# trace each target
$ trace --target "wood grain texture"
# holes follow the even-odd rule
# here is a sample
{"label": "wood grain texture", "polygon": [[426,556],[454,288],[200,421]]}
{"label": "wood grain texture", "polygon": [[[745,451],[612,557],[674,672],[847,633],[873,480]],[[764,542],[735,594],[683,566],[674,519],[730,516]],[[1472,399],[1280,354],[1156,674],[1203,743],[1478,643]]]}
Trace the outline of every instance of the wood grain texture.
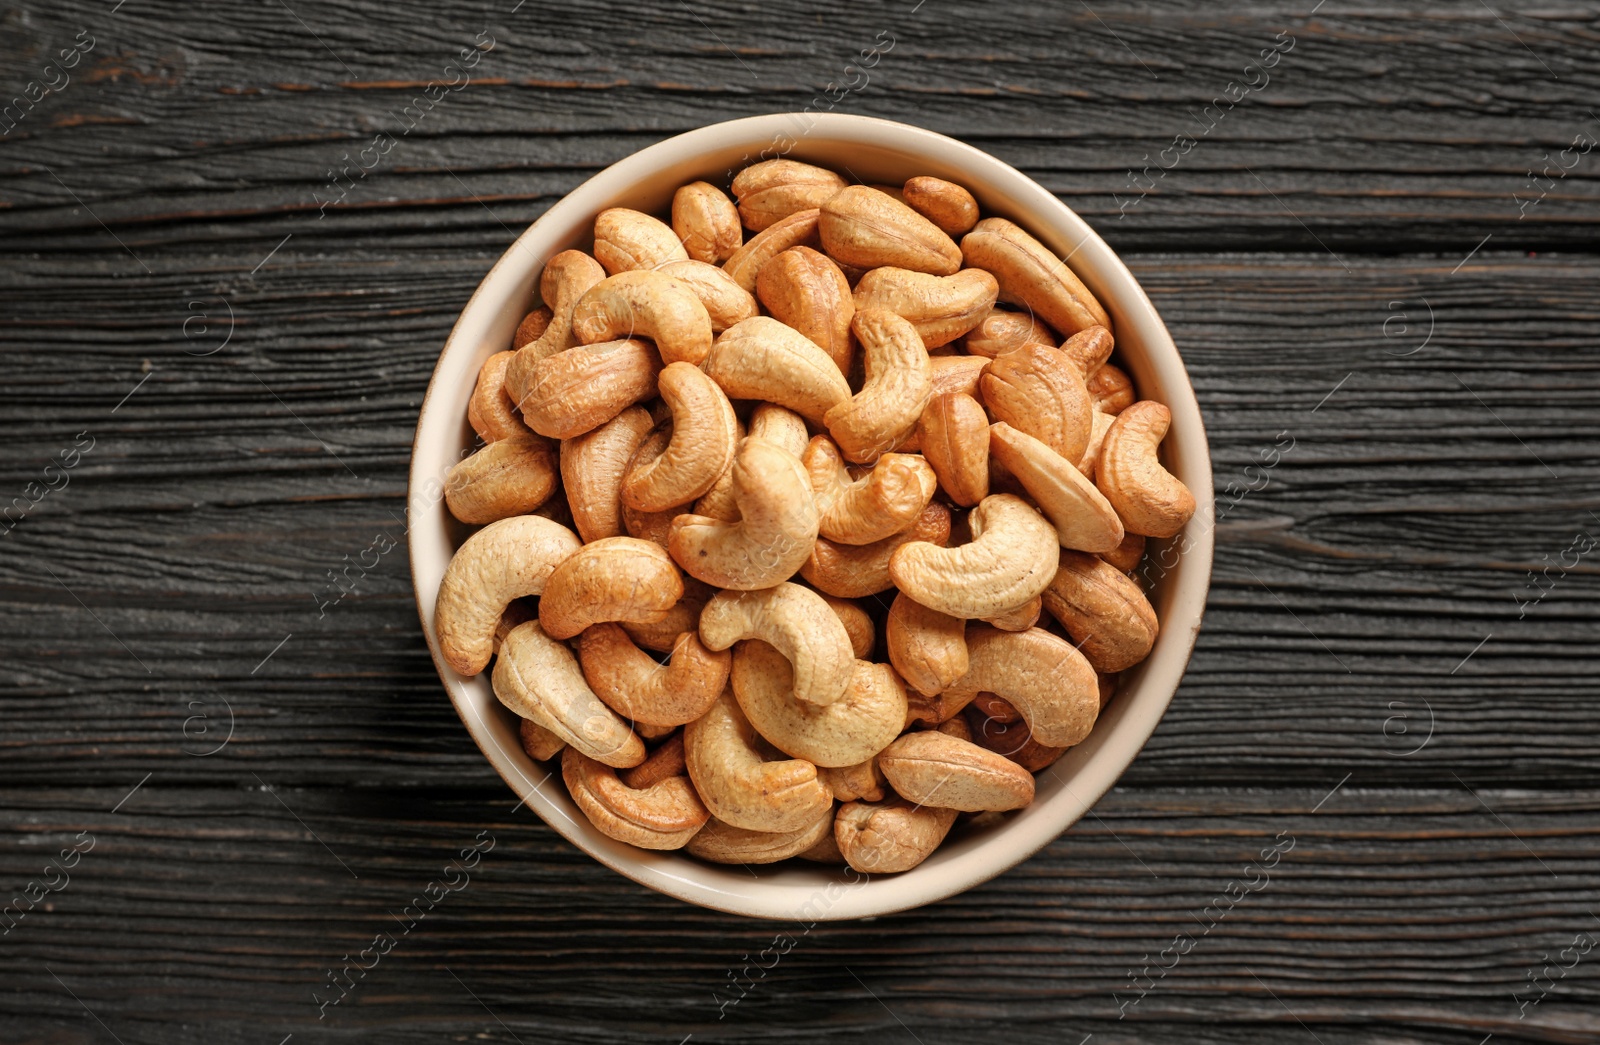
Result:
{"label": "wood grain texture", "polygon": [[[1600,533],[1599,151],[1556,175],[1553,159],[1580,134],[1596,136],[1595,5],[1256,5],[1212,11],[1175,3],[1024,5],[713,3],[211,5],[19,3],[0,15],[0,108],[84,28],[96,41],[70,77],[0,136],[0,509],[46,478],[56,486],[0,537],[0,895],[20,896],[61,847],[92,838],[69,880],[0,938],[0,1037],[19,1042],[195,1043],[712,1040],[1133,1043],[1591,1042],[1600,1039],[1600,952],[1559,969],[1579,935],[1600,933],[1600,566],[1573,539]],[[599,168],[669,134],[733,116],[800,108],[855,78],[836,110],[899,118],[957,136],[1014,163],[1084,214],[1127,258],[1184,351],[1205,415],[1224,516],[1206,625],[1184,686],[1145,752],[1089,817],[1017,870],[933,908],[859,924],[815,926],[768,972],[740,972],[784,928],[711,914],[650,893],[599,867],[521,810],[480,757],[441,691],[417,627],[403,545],[383,555],[340,600],[328,573],[404,530],[404,483],[417,408],[449,324],[514,232]],[[461,48],[491,39],[468,87],[442,100],[323,218],[330,171],[385,130]],[[1141,173],[1277,40],[1281,59],[1138,200]],[[495,842],[464,887],[405,932],[400,913],[482,831]],[[312,993],[382,931],[397,945],[322,1019]],[[893,40],[880,64],[860,71],[860,49]],[[1261,852],[1293,843],[1267,871]]]}

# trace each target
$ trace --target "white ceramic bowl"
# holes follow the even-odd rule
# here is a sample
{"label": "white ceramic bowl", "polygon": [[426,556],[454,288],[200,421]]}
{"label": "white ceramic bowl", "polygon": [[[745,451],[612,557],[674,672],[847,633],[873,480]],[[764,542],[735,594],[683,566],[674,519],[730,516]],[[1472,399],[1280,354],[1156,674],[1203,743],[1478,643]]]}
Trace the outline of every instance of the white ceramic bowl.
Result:
{"label": "white ceramic bowl", "polygon": [[[503,255],[472,295],[443,349],[421,410],[413,450],[408,503],[409,548],[420,617],[438,672],[466,727],[493,767],[545,822],[602,863],[643,885],[696,904],[738,914],[803,922],[870,917],[937,901],[985,881],[1014,866],[1054,840],[1108,791],[1153,732],[1181,680],[1200,625],[1212,565],[1212,477],[1201,415],[1179,354],[1158,314],[1127,268],[1086,223],[1050,193],[1012,167],[966,144],[916,127],[862,116],[831,114],[779,114],[728,121],[675,136],[629,156],[589,179],[548,210]],[[1013,219],[1065,259],[1112,315],[1118,351],[1143,398],[1160,400],[1172,410],[1172,427],[1162,449],[1168,467],[1192,489],[1200,506],[1185,532],[1174,540],[1183,551],[1150,592],[1163,626],[1150,658],[1122,678],[1121,689],[1086,740],[1038,777],[1036,801],[993,827],[954,832],[928,860],[910,872],[875,877],[798,861],[752,869],[707,864],[681,853],[644,851],[610,839],[593,828],[567,795],[558,770],[530,761],[520,746],[517,719],[494,697],[487,672],[473,679],[456,674],[440,657],[433,610],[443,570],[468,530],[450,516],[440,495],[440,480],[474,440],[464,415],[478,369],[489,355],[508,346],[514,329],[532,303],[544,261],[562,249],[591,247],[593,217],[607,207],[624,206],[664,216],[676,187],[699,178],[725,186],[734,171],[775,154],[823,165],[867,182],[898,184],[915,175],[934,175],[962,184],[975,193],[985,215]]]}

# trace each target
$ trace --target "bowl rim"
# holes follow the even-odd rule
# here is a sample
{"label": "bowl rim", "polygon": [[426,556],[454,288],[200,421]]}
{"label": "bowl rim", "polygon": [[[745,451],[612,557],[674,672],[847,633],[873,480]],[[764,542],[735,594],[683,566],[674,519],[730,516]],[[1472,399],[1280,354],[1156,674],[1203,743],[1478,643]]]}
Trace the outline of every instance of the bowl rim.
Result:
{"label": "bowl rim", "polygon": [[[1203,420],[1186,367],[1161,317],[1125,263],[1079,215],[1048,190],[1002,160],[961,141],[911,124],[854,114],[786,112],[722,121],[665,138],[607,166],[566,193],[515,238],[475,287],[439,353],[419,410],[408,471],[406,536],[413,591],[421,628],[439,679],[467,731],[491,767],[543,822],[591,857],[640,885],[709,909],[758,918],[823,921],[874,918],[946,899],[1010,870],[1060,837],[1114,787],[1157,728],[1186,672],[1201,627],[1214,556],[1214,498],[1210,457]],[[918,870],[866,879],[835,897],[832,880],[812,889],[813,897],[827,893],[828,907],[807,912],[805,904],[776,905],[766,895],[732,892],[673,870],[684,858],[676,852],[654,853],[613,841],[573,816],[540,790],[557,770],[535,783],[514,759],[529,760],[519,745],[509,757],[481,720],[462,679],[443,660],[430,617],[436,589],[424,595],[417,568],[424,533],[436,530],[410,511],[427,480],[418,452],[446,361],[470,348],[460,343],[470,315],[482,308],[490,286],[509,279],[518,252],[530,252],[527,243],[576,209],[597,213],[589,199],[621,197],[671,158],[743,144],[752,149],[788,139],[787,154],[813,136],[834,146],[849,143],[940,157],[938,166],[988,168],[968,185],[979,195],[998,190],[1019,201],[1033,221],[1018,221],[1059,256],[1060,229],[1077,241],[1064,262],[1084,252],[1097,273],[1092,279],[1075,267],[1086,283],[1119,282],[1119,296],[1101,302],[1123,319],[1136,314],[1143,354],[1152,365],[1177,364],[1160,397],[1172,412],[1172,432],[1181,434],[1184,471],[1198,508],[1182,534],[1184,577],[1169,599],[1171,616],[1180,603],[1185,626],[1179,631],[1164,618],[1157,642],[1165,681],[1155,693],[1141,692],[1136,714],[1128,696],[1106,708],[1116,713],[1119,750],[1105,751],[1110,738],[1093,734],[1056,765],[1093,746],[1072,777],[1089,779],[1080,792],[1061,780],[1071,800],[1052,815],[1036,817],[1025,831],[1021,820],[1009,820],[999,835],[963,852],[942,874],[917,875]],[[766,885],[793,897],[795,886],[773,882]],[[694,864],[717,878],[720,865]]]}

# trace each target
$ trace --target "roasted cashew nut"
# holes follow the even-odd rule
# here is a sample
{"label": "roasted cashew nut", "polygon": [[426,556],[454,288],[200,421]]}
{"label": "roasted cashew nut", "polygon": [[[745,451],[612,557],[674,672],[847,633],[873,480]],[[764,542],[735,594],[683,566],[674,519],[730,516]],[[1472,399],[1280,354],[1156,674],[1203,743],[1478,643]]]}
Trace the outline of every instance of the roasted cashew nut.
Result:
{"label": "roasted cashew nut", "polygon": [[518,350],[538,340],[547,331],[555,314],[549,306],[541,306],[528,312],[520,322],[513,335],[511,350],[513,354]]}
{"label": "roasted cashew nut", "polygon": [[1052,331],[1029,312],[1016,312],[996,307],[991,309],[963,339],[963,344],[967,352],[973,356],[994,358],[1006,351],[1034,344],[1055,348],[1058,340]]}
{"label": "roasted cashew nut", "polygon": [[[884,778],[876,763],[876,758],[870,758],[854,765],[841,767],[818,767],[819,778],[828,784],[837,800],[845,802],[859,800],[871,802],[881,801],[885,797]],[[841,854],[836,862],[844,862]],[[838,852],[835,843],[834,852]]]}
{"label": "roasted cashew nut", "polygon": [[879,308],[856,311],[851,326],[864,351],[865,381],[857,395],[829,409],[822,420],[847,460],[859,463],[871,462],[883,453],[893,449],[911,433],[932,395],[931,362],[914,327],[899,315]]}
{"label": "roasted cashew nut", "polygon": [[733,203],[719,188],[704,181],[696,181],[676,189],[671,206],[671,227],[692,260],[720,265],[742,245],[742,230],[738,213]]}
{"label": "roasted cashew nut", "polygon": [[945,697],[969,700],[979,692],[995,693],[1015,707],[1027,721],[1032,735],[1039,743],[1055,747],[1067,747],[1082,742],[1089,734],[1099,713],[1099,682],[1093,667],[1071,643],[1039,628],[1023,632],[1006,632],[984,625],[971,625],[966,636],[970,665],[967,674],[946,688]]}
{"label": "roasted cashew nut", "polygon": [[595,259],[580,251],[570,250],[558,253],[548,261],[540,277],[540,295],[553,314],[543,333],[534,341],[516,350],[516,354],[507,367],[504,380],[505,391],[514,403],[521,403],[527,396],[536,365],[542,360],[576,346],[578,342],[572,328],[572,313],[578,301],[590,288],[605,278],[605,271]]}
{"label": "roasted cashew nut", "polygon": [[790,409],[817,423],[834,407],[850,401],[850,388],[841,372],[827,353],[804,335],[770,317],[756,317],[734,325],[718,337],[702,367],[731,399],[762,399]]}
{"label": "roasted cashew nut", "polygon": [[668,262],[655,271],[681,283],[697,297],[708,314],[713,334],[719,334],[731,326],[760,314],[759,306],[754,295],[744,289],[721,267],[698,260]]}
{"label": "roasted cashew nut", "polygon": [[676,648],[678,636],[687,631],[698,632],[699,615],[714,593],[713,588],[691,576],[683,578],[685,593],[661,620],[650,622],[620,622],[620,625],[633,641],[642,647],[660,653],[670,652]]}
{"label": "roasted cashew nut", "polygon": [[793,213],[773,223],[746,242],[728,258],[723,267],[744,290],[755,293],[759,273],[769,261],[784,251],[799,245],[815,246],[818,241],[819,210],[808,209]]}
{"label": "roasted cashew nut", "polygon": [[1019,482],[1055,527],[1057,540],[1063,547],[1092,552],[1109,551],[1117,547],[1124,537],[1123,523],[1110,501],[1079,470],[1040,441],[1000,421],[991,427],[990,455]]}
{"label": "roasted cashew nut", "polygon": [[1019,632],[1028,630],[1036,624],[1043,610],[1043,596],[1036,595],[1024,603],[1003,612],[983,618],[984,622],[1005,631]]}
{"label": "roasted cashew nut", "polygon": [[968,671],[968,654],[965,642],[965,621],[926,607],[900,591],[891,605],[885,624],[885,638],[890,661],[910,687],[925,696],[935,696]]}
{"label": "roasted cashew nut", "polygon": [[1058,349],[1039,345],[1029,345],[1000,354],[990,364],[979,380],[984,402],[994,418],[1041,440],[1063,458],[1074,464],[1082,458],[1092,432],[1093,404],[1083,380],[1069,357]]}
{"label": "roasted cashew nut", "polygon": [[733,465],[732,496],[739,515],[732,523],[701,515],[681,514],[673,519],[667,544],[672,556],[690,575],[715,586],[740,591],[768,588],[792,576],[810,556],[818,533],[818,514],[804,469],[792,455],[759,439],[746,438],[740,446]]}
{"label": "roasted cashew nut", "polygon": [[670,440],[662,454],[628,472],[620,489],[624,505],[645,512],[657,512],[684,505],[707,492],[732,463],[738,437],[737,424],[731,403],[721,389],[697,367],[685,362],[674,362],[665,367],[658,378],[659,394],[672,412],[673,420]]}
{"label": "roasted cashew nut", "polygon": [[1111,328],[1111,321],[1105,310],[1071,269],[1022,228],[1003,218],[987,218],[980,221],[961,241],[961,252],[966,265],[990,271],[999,282],[999,300],[1023,306],[1049,326],[1068,335],[1095,325]]}
{"label": "roasted cashew nut", "polygon": [[608,277],[586,292],[574,308],[572,322],[574,332],[583,345],[639,336],[653,340],[664,364],[682,361],[698,366],[710,351],[713,327],[707,310],[691,287],[657,270],[631,270]]}
{"label": "roasted cashew nut", "polygon": [[843,698],[821,708],[794,698],[792,669],[786,657],[764,641],[741,642],[733,655],[732,686],[741,710],[758,733],[782,752],[821,767],[843,767],[863,762],[882,750],[900,733],[906,716],[907,700],[904,687],[890,666],[857,660]]}
{"label": "roasted cashew nut", "polygon": [[435,623],[441,655],[452,668],[464,675],[476,675],[487,665],[494,648],[496,627],[508,605],[516,598],[541,594],[557,565],[579,550],[581,543],[572,530],[539,516],[517,516],[492,523],[470,536],[449,560],[439,587],[435,610]]}
{"label": "roasted cashew nut", "polygon": [[540,600],[539,615],[544,632],[554,639],[571,639],[593,624],[611,621],[657,621],[664,617],[685,593],[679,571],[666,552],[654,543],[629,537],[615,537],[589,543],[562,561],[549,576]]}
{"label": "roasted cashew nut", "polygon": [[762,742],[729,691],[725,691],[705,714],[686,725],[684,732],[685,753],[689,776],[702,800],[719,821],[750,830],[780,832],[801,829],[832,808],[833,794],[818,778],[815,764],[799,759],[765,760]]}
{"label": "roasted cashew nut", "polygon": [[1094,370],[1086,379],[1086,386],[1091,395],[1097,410],[1115,416],[1133,404],[1137,398],[1132,381],[1128,374],[1114,365],[1107,363]]}
{"label": "roasted cashew nut", "polygon": [[625,271],[653,269],[664,263],[689,258],[686,249],[671,228],[651,215],[627,208],[611,208],[598,213],[594,226],[594,255],[607,272],[614,275]]}
{"label": "roasted cashew nut", "polygon": [[902,198],[905,203],[934,223],[942,231],[951,236],[961,235],[970,230],[979,219],[979,206],[972,193],[960,185],[934,177],[920,176],[907,179],[902,189]]}
{"label": "roasted cashew nut", "polygon": [[762,268],[756,282],[757,296],[773,318],[795,329],[823,349],[845,376],[851,372],[853,353],[850,326],[855,310],[850,286],[843,272],[833,260],[810,247],[797,246],[781,252]]}
{"label": "roasted cashew nut", "polygon": [[723,650],[744,639],[759,639],[773,646],[789,660],[794,672],[793,694],[798,700],[821,707],[841,700],[852,679],[855,664],[849,636],[840,620],[816,592],[796,584],[786,582],[759,591],[719,591],[704,608],[699,621],[701,639],[709,649]]}
{"label": "roasted cashew nut", "polygon": [[1070,359],[1077,372],[1086,380],[1107,362],[1114,348],[1114,338],[1108,328],[1096,325],[1077,332],[1060,345],[1059,350]]}
{"label": "roasted cashew nut", "polygon": [[547,437],[565,439],[579,436],[611,420],[629,406],[654,395],[661,364],[656,350],[646,341],[627,339],[575,347],[538,362],[519,406],[529,427]]}
{"label": "roasted cashew nut", "polygon": [[654,426],[650,413],[642,407],[634,406],[625,409],[610,421],[586,433],[561,441],[560,466],[562,483],[577,531],[585,542],[624,535],[624,527],[621,512],[621,491],[627,467]]}
{"label": "roasted cashew nut", "polygon": [[839,808],[835,821],[835,838],[842,855],[853,869],[866,873],[893,873],[912,869],[925,860],[947,835],[957,815],[957,810],[914,805],[899,798],[882,803],[849,802]]}
{"label": "roasted cashew nut", "polygon": [[951,276],[937,276],[906,269],[880,267],[867,272],[854,287],[854,303],[856,310],[883,309],[897,313],[911,323],[929,350],[949,344],[970,331],[993,309],[999,287],[993,276],[982,269],[964,269]]}
{"label": "roasted cashew nut", "polygon": [[733,656],[725,651],[715,652],[707,649],[692,630],[678,636],[669,664],[663,665],[637,647],[624,630],[614,622],[591,625],[581,634],[578,644],[579,661],[588,684],[602,701],[629,720],[645,725],[669,727],[688,723],[704,714],[723,691],[728,680]]}
{"label": "roasted cashew nut", "polygon": [[687,769],[681,730],[673,729],[669,738],[650,752],[642,763],[619,773],[619,779],[629,788],[644,789],[670,777],[684,777],[687,781]]}
{"label": "roasted cashew nut", "polygon": [[899,796],[922,805],[970,812],[1011,810],[1024,807],[1033,800],[1036,785],[1031,774],[1003,756],[947,732],[932,730],[906,734],[891,742],[876,759],[885,778]]}
{"label": "roasted cashew nut", "polygon": [[961,251],[949,235],[907,205],[887,193],[864,185],[852,185],[840,190],[820,206],[819,234],[825,252],[838,262],[868,270],[886,265],[940,275],[953,275],[961,266]]}
{"label": "roasted cashew nut", "polygon": [[529,430],[516,414],[514,401],[505,390],[505,373],[516,352],[503,351],[492,354],[482,366],[468,406],[468,420],[475,433],[487,443],[525,433]]}
{"label": "roasted cashew nut", "polygon": [[1046,519],[1020,498],[1007,494],[994,494],[984,499],[968,516],[974,540],[956,548],[942,548],[929,542],[912,542],[895,551],[889,563],[890,577],[901,591],[925,606],[959,618],[987,618],[1017,607],[1042,592],[1057,571],[1059,548],[1056,532]]}
{"label": "roasted cashew nut", "polygon": [[884,540],[867,545],[844,545],[818,537],[809,557],[800,569],[801,576],[820,591],[841,598],[861,598],[879,593],[893,586],[888,567],[893,553],[903,545],[913,542],[931,542],[942,546],[949,540],[951,531],[951,512],[941,502],[934,501],[929,504],[911,527]]}
{"label": "roasted cashew nut", "polygon": [[860,660],[869,660],[875,645],[875,627],[872,617],[854,601],[836,597],[823,593],[822,597],[839,618],[850,638],[853,654]]}
{"label": "roasted cashew nut", "polygon": [[931,500],[938,483],[933,469],[921,456],[893,453],[881,455],[869,473],[859,479],[852,479],[832,440],[820,434],[810,441],[803,458],[819,514],[819,533],[830,540],[853,545],[871,544],[911,527]]}
{"label": "roasted cashew nut", "polygon": [[924,411],[918,423],[919,445],[939,484],[956,504],[969,507],[978,503],[989,494],[990,424],[983,408],[970,394],[935,395]]}
{"label": "roasted cashew nut", "polygon": [[930,357],[933,397],[949,394],[962,394],[974,398],[980,395],[981,378],[991,361],[982,357],[958,355],[942,355]]}
{"label": "roasted cashew nut", "polygon": [[493,691],[502,703],[520,717],[534,721],[579,751],[610,766],[624,768],[640,764],[645,758],[645,746],[626,723],[596,697],[585,681],[577,661],[566,644],[550,638],[535,621],[514,628],[503,643],[492,676]]}
{"label": "roasted cashew nut", "polygon": [[819,207],[848,184],[841,176],[830,170],[796,161],[780,158],[757,163],[743,169],[733,178],[730,188],[738,203],[738,213],[743,225],[758,233],[791,214]]}
{"label": "roasted cashew nut", "polygon": [[554,757],[567,747],[566,742],[561,737],[530,719],[522,718],[520,722],[519,739],[524,752],[533,760],[542,762]]}
{"label": "roasted cashew nut", "polygon": [[834,828],[834,813],[831,806],[814,821],[796,830],[781,832],[753,831],[732,826],[713,817],[688,843],[685,850],[692,855],[711,862],[729,864],[762,864],[775,863],[810,850],[819,844]]}
{"label": "roasted cashew nut", "polygon": [[1170,412],[1164,404],[1141,400],[1122,411],[1106,434],[1096,472],[1096,484],[1129,530],[1151,537],[1172,537],[1180,531],[1196,511],[1196,500],[1186,486],[1161,465],[1156,452],[1170,425]]}
{"label": "roasted cashew nut", "polygon": [[574,801],[599,831],[611,838],[649,850],[674,850],[682,848],[710,818],[710,814],[685,776],[671,776],[640,790],[627,786],[618,777],[616,770],[569,747],[562,755],[563,778]]}
{"label": "roasted cashew nut", "polygon": [[1122,671],[1146,659],[1160,631],[1157,616],[1138,584],[1114,566],[1096,556],[1063,551],[1057,575],[1043,594],[1044,605],[1067,631],[1096,672],[1111,673]]}
{"label": "roasted cashew nut", "polygon": [[459,520],[473,524],[487,523],[535,511],[551,497],[557,486],[556,455],[550,442],[542,437],[525,431],[490,443],[450,468],[446,475],[445,496],[450,511]]}

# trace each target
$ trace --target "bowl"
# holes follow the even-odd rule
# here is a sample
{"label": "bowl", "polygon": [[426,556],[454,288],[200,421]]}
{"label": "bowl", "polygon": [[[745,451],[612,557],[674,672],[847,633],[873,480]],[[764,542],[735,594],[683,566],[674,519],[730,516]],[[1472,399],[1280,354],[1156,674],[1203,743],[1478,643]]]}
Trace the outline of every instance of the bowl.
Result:
{"label": "bowl", "polygon": [[[695,904],[731,913],[805,923],[877,916],[941,900],[1003,873],[1056,839],[1112,787],[1152,734],[1180,683],[1200,626],[1212,565],[1212,476],[1201,415],[1178,351],[1157,312],[1129,270],[1084,221],[1045,189],[1004,162],[949,137],[897,122],[844,114],[788,113],[726,121],[669,138],[611,165],[559,200],[512,244],[473,293],[444,346],[420,412],[409,479],[407,536],[420,618],[438,673],[465,726],[494,769],[541,819],[600,862],[642,885]],[[591,247],[593,218],[604,208],[619,206],[665,215],[676,187],[699,178],[724,186],[740,167],[779,155],[828,167],[864,182],[899,184],[912,175],[931,175],[957,182],[975,193],[985,215],[1013,219],[1065,260],[1112,315],[1121,364],[1133,375],[1141,396],[1169,406],[1173,424],[1161,450],[1167,467],[1193,490],[1199,507],[1182,535],[1151,544],[1147,554],[1163,565],[1149,594],[1162,625],[1150,657],[1128,673],[1088,739],[1038,776],[1036,801],[994,825],[956,829],[926,862],[905,873],[874,876],[822,865],[747,867],[706,864],[681,852],[645,851],[611,839],[594,829],[566,793],[558,767],[533,762],[520,747],[517,718],[494,697],[487,672],[471,679],[457,674],[440,655],[433,608],[445,566],[469,530],[451,517],[442,499],[443,474],[474,445],[465,410],[479,367],[491,353],[506,348],[520,319],[533,305],[543,262],[562,249]]]}

